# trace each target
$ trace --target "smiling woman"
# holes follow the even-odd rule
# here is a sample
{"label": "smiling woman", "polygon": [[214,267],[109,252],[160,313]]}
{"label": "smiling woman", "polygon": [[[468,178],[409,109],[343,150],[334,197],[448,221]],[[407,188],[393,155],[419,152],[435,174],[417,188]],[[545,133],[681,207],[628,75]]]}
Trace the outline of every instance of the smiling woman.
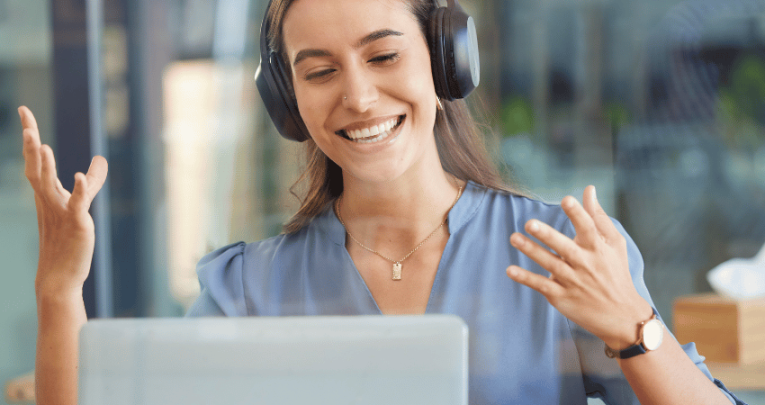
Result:
{"label": "smiling woman", "polygon": [[[693,345],[680,346],[663,325],[643,281],[643,262],[639,251],[619,223],[606,216],[591,185],[585,191],[582,204],[567,196],[558,207],[522,196],[503,185],[490,162],[463,100],[478,82],[474,23],[454,0],[446,8],[428,0],[272,0],[261,34],[262,57],[257,86],[281,135],[305,143],[308,152],[307,191],[300,208],[280,236],[249,244],[237,243],[209,253],[197,266],[203,292],[188,312],[188,316],[282,316],[293,315],[454,314],[463,318],[470,328],[470,402],[478,404],[584,404],[588,397],[598,397],[610,404],[670,404],[729,403],[737,401],[709,372]],[[52,152],[41,144],[32,114],[22,108],[27,174],[37,194],[43,239],[38,280],[41,330],[47,331],[38,351],[40,391],[48,391],[76,381],[76,356],[61,360],[60,353],[76,353],[76,331],[84,321],[79,297],[94,238],[86,208],[106,177],[106,162],[97,158],[87,175],[79,175],[72,195],[57,187]]]}

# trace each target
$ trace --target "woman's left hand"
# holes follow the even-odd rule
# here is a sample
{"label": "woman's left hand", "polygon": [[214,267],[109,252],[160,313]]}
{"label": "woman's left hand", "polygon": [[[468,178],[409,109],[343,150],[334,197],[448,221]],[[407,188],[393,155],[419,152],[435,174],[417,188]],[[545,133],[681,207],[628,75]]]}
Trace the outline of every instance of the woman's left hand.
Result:
{"label": "woman's left hand", "polygon": [[574,226],[576,234],[573,240],[535,218],[525,224],[526,231],[555,252],[551,252],[521,233],[514,233],[510,239],[511,244],[548,271],[550,276],[546,277],[512,265],[507,268],[507,273],[510,278],[543,294],[549,302],[565,316],[601,339],[614,350],[621,350],[634,344],[638,336],[638,325],[652,316],[652,310],[648,302],[639,295],[634,286],[629,269],[626,239],[618,230],[597,201],[594,185],[585,189],[583,197],[584,207],[572,196],[565,197],[560,204]]}

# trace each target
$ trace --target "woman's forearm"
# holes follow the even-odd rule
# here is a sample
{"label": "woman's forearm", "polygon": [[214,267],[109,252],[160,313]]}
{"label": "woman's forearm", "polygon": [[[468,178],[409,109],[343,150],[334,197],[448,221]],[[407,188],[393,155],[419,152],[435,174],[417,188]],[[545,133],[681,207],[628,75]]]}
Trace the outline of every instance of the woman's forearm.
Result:
{"label": "woman's forearm", "polygon": [[87,319],[82,294],[41,291],[37,291],[38,332],[35,370],[36,404],[41,405],[59,404],[64,405],[77,405],[78,351],[78,338],[80,329]]}
{"label": "woman's forearm", "polygon": [[727,405],[731,402],[714,383],[707,378],[690,359],[675,339],[669,337],[669,333],[665,328],[665,340],[658,349],[627,359],[618,360],[624,374],[642,405],[676,404],[691,404],[695,405],[716,404]]}

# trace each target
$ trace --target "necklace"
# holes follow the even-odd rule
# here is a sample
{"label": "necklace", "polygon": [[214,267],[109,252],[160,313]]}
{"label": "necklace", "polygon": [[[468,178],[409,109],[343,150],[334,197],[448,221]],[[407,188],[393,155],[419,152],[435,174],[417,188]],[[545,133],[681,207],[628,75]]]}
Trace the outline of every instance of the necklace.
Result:
{"label": "necklace", "polygon": [[463,187],[459,185],[457,196],[447,212],[444,219],[437,228],[433,230],[430,234],[408,253],[403,258],[396,260],[390,258],[377,251],[366,246],[353,236],[348,230],[340,214],[340,208],[341,198],[338,198],[334,206],[335,212],[339,220],[352,240],[364,249],[381,257],[393,263],[392,278],[394,280],[401,280],[402,262],[412,255],[416,251],[439,230],[441,229],[448,219],[448,214],[459,199],[462,193]]}

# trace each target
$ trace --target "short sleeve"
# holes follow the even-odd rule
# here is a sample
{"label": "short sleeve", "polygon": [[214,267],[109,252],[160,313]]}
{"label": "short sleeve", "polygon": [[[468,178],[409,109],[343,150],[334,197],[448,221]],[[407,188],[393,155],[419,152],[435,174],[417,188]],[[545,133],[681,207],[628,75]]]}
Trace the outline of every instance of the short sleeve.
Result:
{"label": "short sleeve", "polygon": [[248,316],[247,303],[244,291],[243,275],[245,243],[239,242],[218,249],[204,256],[197,265],[197,272],[201,288],[200,295],[190,308],[186,315],[190,317],[207,316]]}
{"label": "short sleeve", "polygon": [[[603,342],[599,339],[574,323],[569,321],[570,327],[579,352],[586,392],[588,396],[600,398],[607,404],[616,405],[639,404],[633,392],[616,361],[605,356]],[[633,283],[637,291],[650,305],[655,306],[651,298],[643,278],[644,262],[637,246],[618,221],[612,219],[615,226],[625,238],[627,243],[629,269]],[[713,378],[704,362],[704,357],[697,352],[694,342],[681,346],[685,352],[694,363],[724,394],[735,405],[746,405],[735,397],[719,380]],[[565,231],[573,235],[573,226],[569,223],[570,228]],[[669,330],[670,338],[675,339]]]}

